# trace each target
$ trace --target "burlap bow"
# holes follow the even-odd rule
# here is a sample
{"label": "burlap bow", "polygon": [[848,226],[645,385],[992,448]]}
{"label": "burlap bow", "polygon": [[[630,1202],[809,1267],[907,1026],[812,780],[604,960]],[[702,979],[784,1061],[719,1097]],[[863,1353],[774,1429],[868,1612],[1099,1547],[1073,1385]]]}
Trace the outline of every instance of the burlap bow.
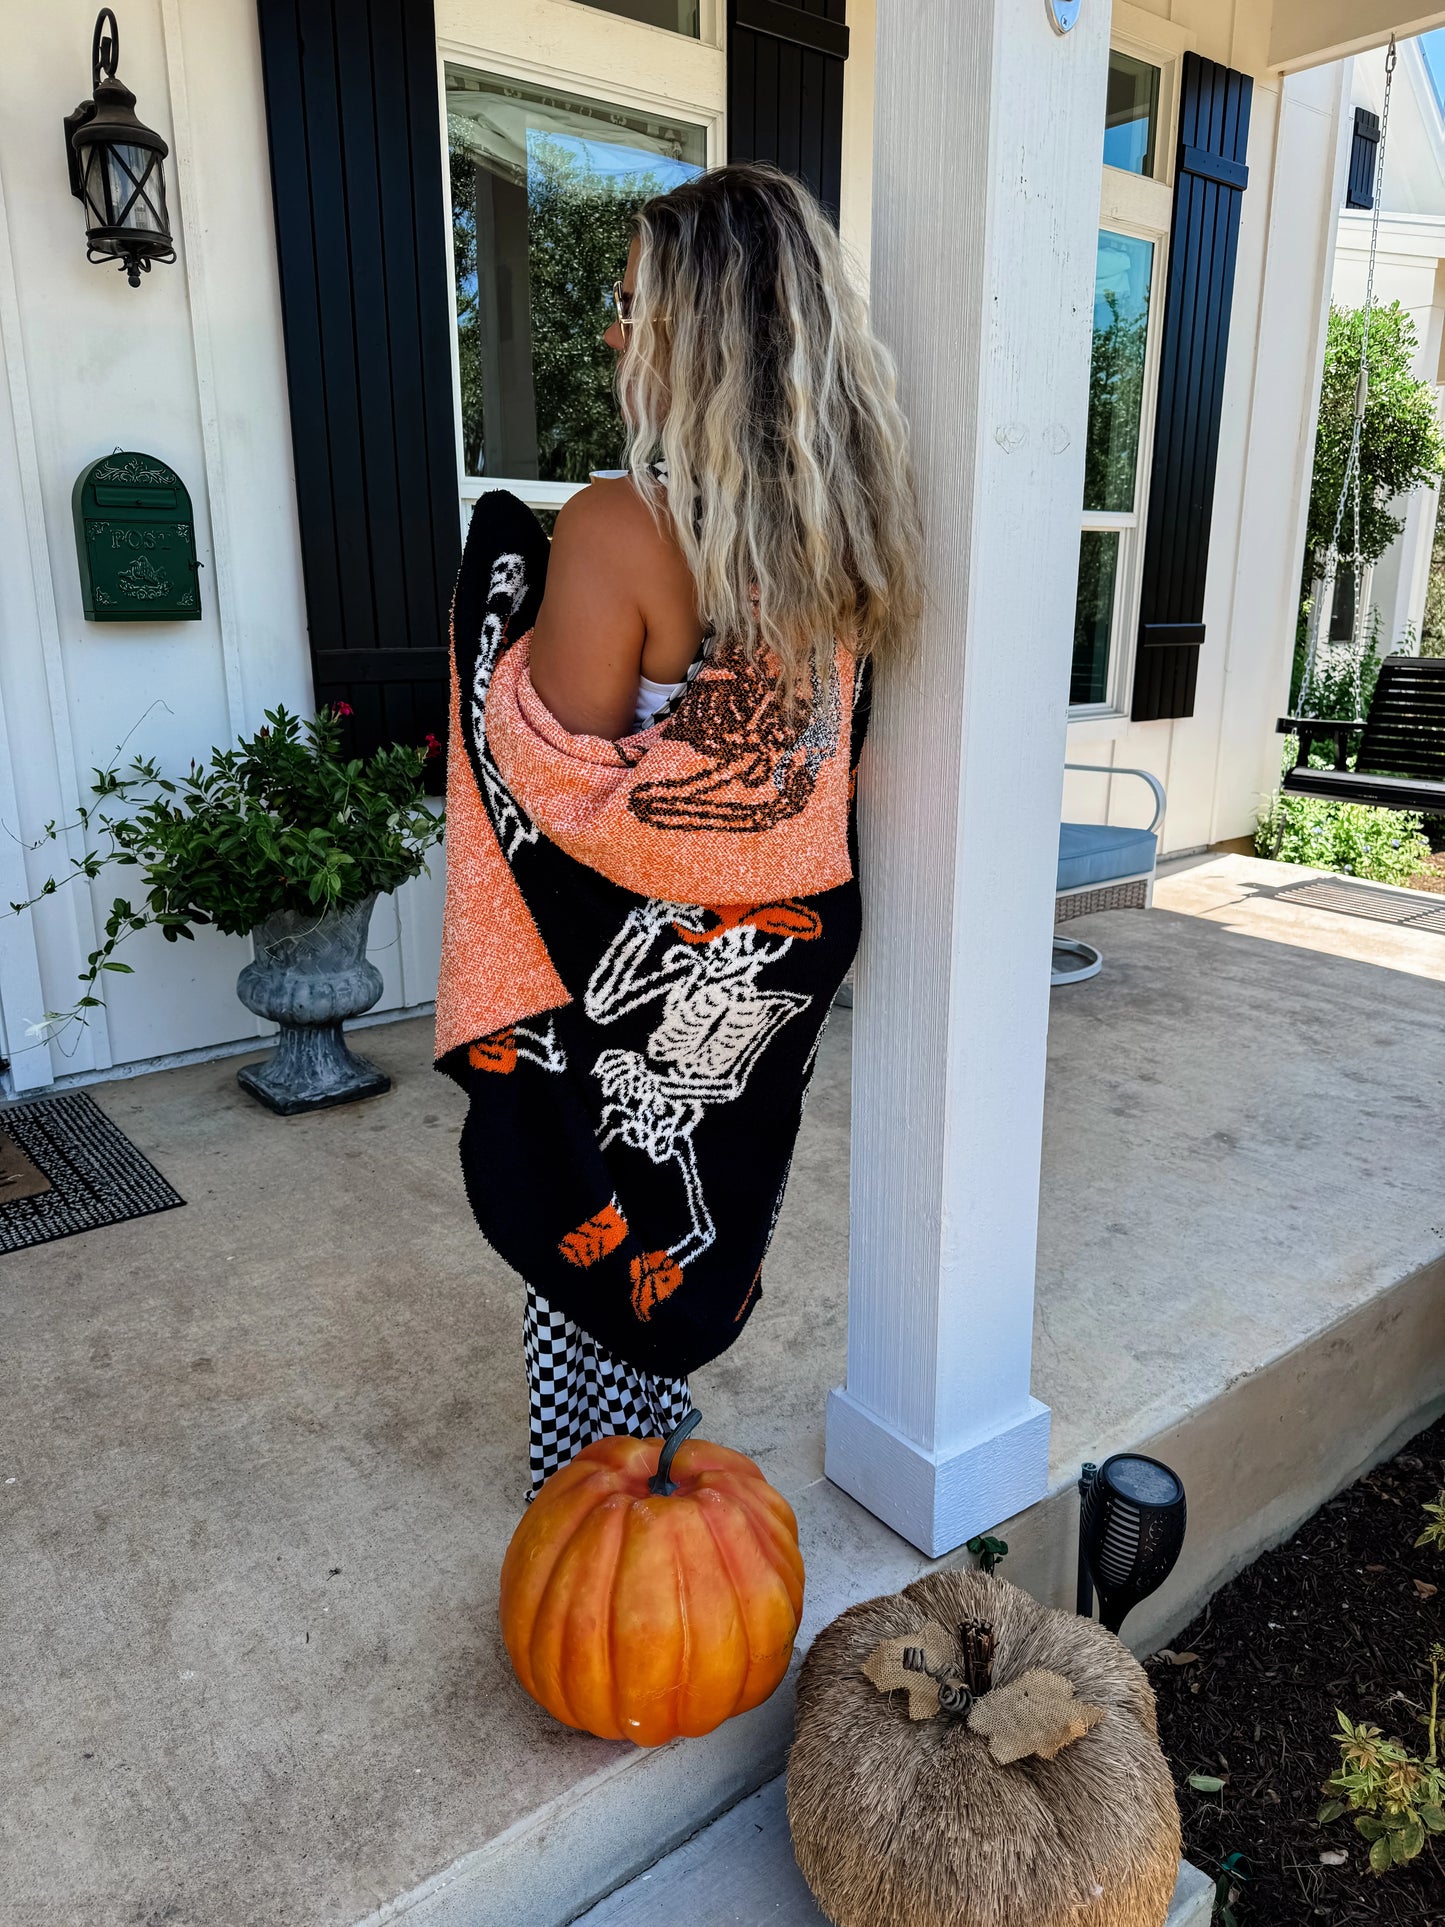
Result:
{"label": "burlap bow", "polygon": [[1070,1679],[1044,1668],[1031,1669],[1003,1687],[989,1688],[992,1642],[988,1627],[971,1624],[956,1634],[932,1619],[924,1619],[915,1631],[885,1640],[870,1653],[860,1669],[879,1692],[906,1691],[908,1719],[916,1721],[941,1717],[962,1719],[985,1740],[996,1763],[1006,1765],[1027,1757],[1052,1758],[1103,1719],[1105,1710],[1076,1698]]}

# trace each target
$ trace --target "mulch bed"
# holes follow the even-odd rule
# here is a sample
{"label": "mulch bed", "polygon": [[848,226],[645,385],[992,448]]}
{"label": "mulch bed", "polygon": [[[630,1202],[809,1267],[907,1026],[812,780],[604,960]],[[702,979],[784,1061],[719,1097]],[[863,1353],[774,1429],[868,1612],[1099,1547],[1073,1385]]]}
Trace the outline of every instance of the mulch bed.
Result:
{"label": "mulch bed", "polygon": [[1445,894],[1445,851],[1436,851],[1430,858],[1422,871],[1410,877],[1408,887],[1419,890]]}
{"label": "mulch bed", "polygon": [[[1212,1876],[1236,1853],[1246,1874],[1232,1907],[1240,1927],[1295,1927],[1295,1923],[1445,1923],[1445,1835],[1429,1839],[1420,1858],[1379,1877],[1367,1869],[1368,1846],[1346,1816],[1323,1829],[1316,1824],[1322,1784],[1338,1763],[1336,1709],[1373,1724],[1422,1755],[1429,1741],[1415,1715],[1429,1709],[1429,1647],[1445,1637],[1445,1554],[1413,1544],[1427,1521],[1420,1507],[1439,1498],[1445,1479],[1444,1419],[1414,1438],[1403,1452],[1330,1501],[1285,1544],[1264,1554],[1215,1595],[1205,1612],[1173,1640],[1174,1653],[1199,1655],[1182,1666],[1155,1655],[1147,1665],[1158,1699],[1161,1739],[1175,1771],[1187,1856]],[[1202,1794],[1188,1784],[1191,1773],[1224,1778],[1222,1793]],[[1347,1852],[1345,1865],[1324,1865],[1322,1852]]]}

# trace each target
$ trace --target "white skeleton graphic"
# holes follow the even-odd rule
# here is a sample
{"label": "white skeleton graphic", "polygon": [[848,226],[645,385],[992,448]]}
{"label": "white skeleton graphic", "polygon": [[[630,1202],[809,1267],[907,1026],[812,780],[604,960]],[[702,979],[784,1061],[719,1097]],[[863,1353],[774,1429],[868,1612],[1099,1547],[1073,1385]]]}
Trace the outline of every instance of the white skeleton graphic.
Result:
{"label": "white skeleton graphic", "polygon": [[522,811],[497,770],[486,743],[484,721],[487,694],[504,639],[506,622],[520,606],[526,587],[523,558],[518,552],[500,554],[493,563],[471,689],[472,740],[476,744],[482,779],[498,839],[509,862],[520,845],[537,841],[538,829]]}
{"label": "white skeleton graphic", "polygon": [[513,1039],[517,1057],[529,1060],[548,1072],[561,1073],[567,1069],[566,1052],[556,1036],[554,1021],[549,1017],[543,1029],[517,1023],[513,1028]]}
{"label": "white skeleton graphic", "polygon": [[764,1049],[785,1023],[811,1001],[805,994],[762,989],[756,982],[761,969],[784,956],[794,941],[743,922],[694,944],[675,937],[657,955],[654,948],[678,926],[701,934],[710,914],[700,907],[651,901],[632,910],[591,975],[583,1005],[593,1022],[609,1023],[658,998],[663,1006],[644,1055],[628,1050],[604,1050],[592,1067],[604,1091],[602,1149],[617,1140],[645,1153],[654,1163],[677,1162],[686,1192],[692,1227],[668,1252],[681,1265],[711,1246],[716,1230],[703,1194],[692,1139],[708,1105],[725,1103],[739,1096]]}

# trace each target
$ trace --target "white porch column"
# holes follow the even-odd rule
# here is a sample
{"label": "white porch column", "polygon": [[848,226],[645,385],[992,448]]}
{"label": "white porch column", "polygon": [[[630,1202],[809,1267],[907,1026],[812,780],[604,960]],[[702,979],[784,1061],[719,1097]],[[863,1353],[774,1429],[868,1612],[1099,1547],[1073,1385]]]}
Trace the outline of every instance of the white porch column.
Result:
{"label": "white porch column", "polygon": [[930,604],[915,670],[883,677],[862,782],[865,927],[856,994],[848,1373],[828,1402],[827,1475],[921,1549],[936,1556],[1040,1497],[1046,1488],[1049,1415],[1029,1389],[1050,943],[1078,550],[1109,25],[1108,0],[1085,0],[1076,30],[1061,38],[1050,29],[1043,0],[982,0],[942,8],[932,0],[879,0],[872,269],[874,321],[899,360],[902,398],[912,425],[927,534]]}

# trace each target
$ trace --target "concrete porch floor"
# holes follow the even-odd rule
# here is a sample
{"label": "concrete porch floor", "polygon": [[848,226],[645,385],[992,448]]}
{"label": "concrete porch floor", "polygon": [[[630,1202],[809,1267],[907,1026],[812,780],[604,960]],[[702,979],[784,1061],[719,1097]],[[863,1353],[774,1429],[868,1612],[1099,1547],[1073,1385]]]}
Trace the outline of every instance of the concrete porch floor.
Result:
{"label": "concrete porch floor", "polygon": [[[98,1088],[96,1098],[189,1200],[185,1208],[12,1255],[0,1269],[0,1842],[6,1926],[292,1927],[406,1919],[410,1927],[550,1927],[575,1915],[779,1769],[791,1715],[787,1693],[707,1740],[643,1755],[561,1730],[512,1681],[495,1625],[496,1572],[525,1488],[525,1396],[519,1345],[520,1286],[482,1245],[467,1212],[455,1156],[461,1097],[430,1070],[427,1022],[369,1030],[361,1047],[395,1077],[390,1096],[309,1119],[276,1120],[240,1093],[232,1059]],[[1173,869],[1152,913],[1113,913],[1070,926],[1105,950],[1101,977],[1054,995],[1034,1389],[1054,1409],[1054,1495],[1005,1529],[1011,1578],[1064,1604],[1071,1596],[1073,1482],[1080,1459],[1135,1445],[1171,1459],[1190,1486],[1191,1539],[1171,1585],[1130,1622],[1130,1640],[1147,1650],[1223,1578],[1445,1400],[1445,1215],[1440,1120],[1445,1101],[1445,936],[1389,930],[1441,953],[1427,972],[1378,954],[1377,927],[1278,905],[1228,858]],[[735,1350],[693,1382],[709,1433],[752,1453],[798,1509],[809,1573],[806,1638],[846,1603],[915,1577],[925,1562],[821,1478],[823,1397],[844,1371],[849,1015],[832,1017],[758,1312]]]}

